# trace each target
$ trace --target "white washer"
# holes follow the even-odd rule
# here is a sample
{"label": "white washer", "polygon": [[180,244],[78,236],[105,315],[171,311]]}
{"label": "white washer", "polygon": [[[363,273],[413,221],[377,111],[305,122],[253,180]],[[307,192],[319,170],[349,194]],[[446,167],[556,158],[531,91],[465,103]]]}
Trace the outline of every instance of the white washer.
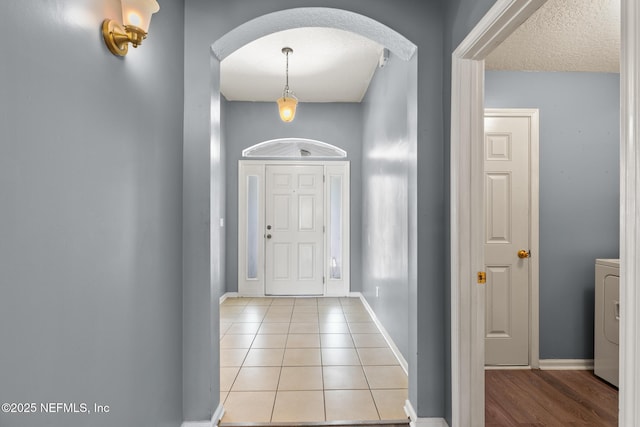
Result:
{"label": "white washer", "polygon": [[619,259],[597,259],[595,265],[595,310],[594,333],[594,373],[613,385],[618,386],[619,370]]}

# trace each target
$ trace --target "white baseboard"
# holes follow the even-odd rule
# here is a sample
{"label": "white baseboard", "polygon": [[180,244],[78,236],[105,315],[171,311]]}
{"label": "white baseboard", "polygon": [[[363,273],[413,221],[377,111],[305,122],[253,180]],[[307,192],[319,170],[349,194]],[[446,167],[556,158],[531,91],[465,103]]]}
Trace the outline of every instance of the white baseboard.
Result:
{"label": "white baseboard", "polygon": [[212,427],[217,426],[224,415],[225,411],[223,406],[221,402],[217,408],[212,417],[211,423]]}
{"label": "white baseboard", "polygon": [[224,302],[228,298],[271,298],[275,299],[280,298],[329,298],[354,297],[358,297],[359,293],[350,293],[346,295],[343,293],[335,293],[337,294],[328,293],[324,295],[312,295],[308,296],[302,295],[276,295],[254,294],[241,294],[238,292],[227,292],[220,297],[220,303]]}
{"label": "white baseboard", "polygon": [[419,418],[416,413],[410,401],[406,399],[405,403],[404,410],[407,416],[410,420],[410,427],[449,427],[448,424],[444,418]]}
{"label": "white baseboard", "polygon": [[239,296],[238,292],[226,292],[220,297],[219,302],[221,304],[228,298],[235,298]]}
{"label": "white baseboard", "polygon": [[497,365],[489,365],[484,367],[485,370],[530,370],[533,368],[530,366],[511,366],[507,365],[503,366]]}
{"label": "white baseboard", "polygon": [[212,420],[208,421],[197,421],[199,422],[191,421],[186,421],[181,424],[181,427],[213,427],[218,425],[224,414],[224,409],[221,403],[213,414]]}
{"label": "white baseboard", "polygon": [[379,330],[397,359],[404,372],[408,375],[408,364],[406,360],[395,344],[390,336],[386,330],[377,317],[375,313],[364,297],[360,292],[351,292],[349,296],[360,298],[361,301]]}
{"label": "white baseboard", "polygon": [[593,359],[540,359],[539,366],[541,370],[594,370],[594,363]]}

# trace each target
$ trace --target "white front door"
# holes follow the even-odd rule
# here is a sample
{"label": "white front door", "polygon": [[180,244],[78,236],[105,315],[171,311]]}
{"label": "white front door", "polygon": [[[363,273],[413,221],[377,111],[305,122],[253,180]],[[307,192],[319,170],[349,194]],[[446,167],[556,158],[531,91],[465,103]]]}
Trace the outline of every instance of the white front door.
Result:
{"label": "white front door", "polygon": [[529,365],[530,305],[529,301],[530,283],[529,275],[530,261],[529,255],[530,235],[530,151],[531,137],[529,117],[485,114],[485,142],[484,146],[485,160],[485,260],[487,276],[485,318],[485,365]]}
{"label": "white front door", "polygon": [[281,165],[267,165],[265,183],[265,290],[267,295],[322,295],[324,290],[324,199],[323,166]]}

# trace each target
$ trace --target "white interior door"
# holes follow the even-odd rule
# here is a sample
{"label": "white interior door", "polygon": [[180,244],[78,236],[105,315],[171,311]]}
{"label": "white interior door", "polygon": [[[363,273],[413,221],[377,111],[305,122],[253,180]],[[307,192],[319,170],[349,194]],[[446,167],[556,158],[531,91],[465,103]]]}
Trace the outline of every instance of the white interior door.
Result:
{"label": "white interior door", "polygon": [[265,186],[265,293],[271,295],[322,295],[324,288],[324,190],[322,166],[283,165],[266,165]]}
{"label": "white interior door", "polygon": [[531,129],[529,117],[486,114],[485,119],[485,260],[487,276],[485,318],[485,365],[529,365],[530,309],[530,256],[530,161]]}

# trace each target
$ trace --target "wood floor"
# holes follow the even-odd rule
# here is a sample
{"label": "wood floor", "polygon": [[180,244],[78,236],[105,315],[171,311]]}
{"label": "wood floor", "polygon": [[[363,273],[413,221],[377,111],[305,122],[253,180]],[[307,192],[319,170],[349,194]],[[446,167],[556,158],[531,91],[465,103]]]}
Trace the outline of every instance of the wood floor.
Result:
{"label": "wood floor", "polygon": [[485,375],[485,394],[486,398],[485,417],[485,427],[510,426],[556,426],[561,427],[594,426],[617,426],[618,410],[618,392],[616,388],[594,376],[592,371],[506,370],[486,370]]}

